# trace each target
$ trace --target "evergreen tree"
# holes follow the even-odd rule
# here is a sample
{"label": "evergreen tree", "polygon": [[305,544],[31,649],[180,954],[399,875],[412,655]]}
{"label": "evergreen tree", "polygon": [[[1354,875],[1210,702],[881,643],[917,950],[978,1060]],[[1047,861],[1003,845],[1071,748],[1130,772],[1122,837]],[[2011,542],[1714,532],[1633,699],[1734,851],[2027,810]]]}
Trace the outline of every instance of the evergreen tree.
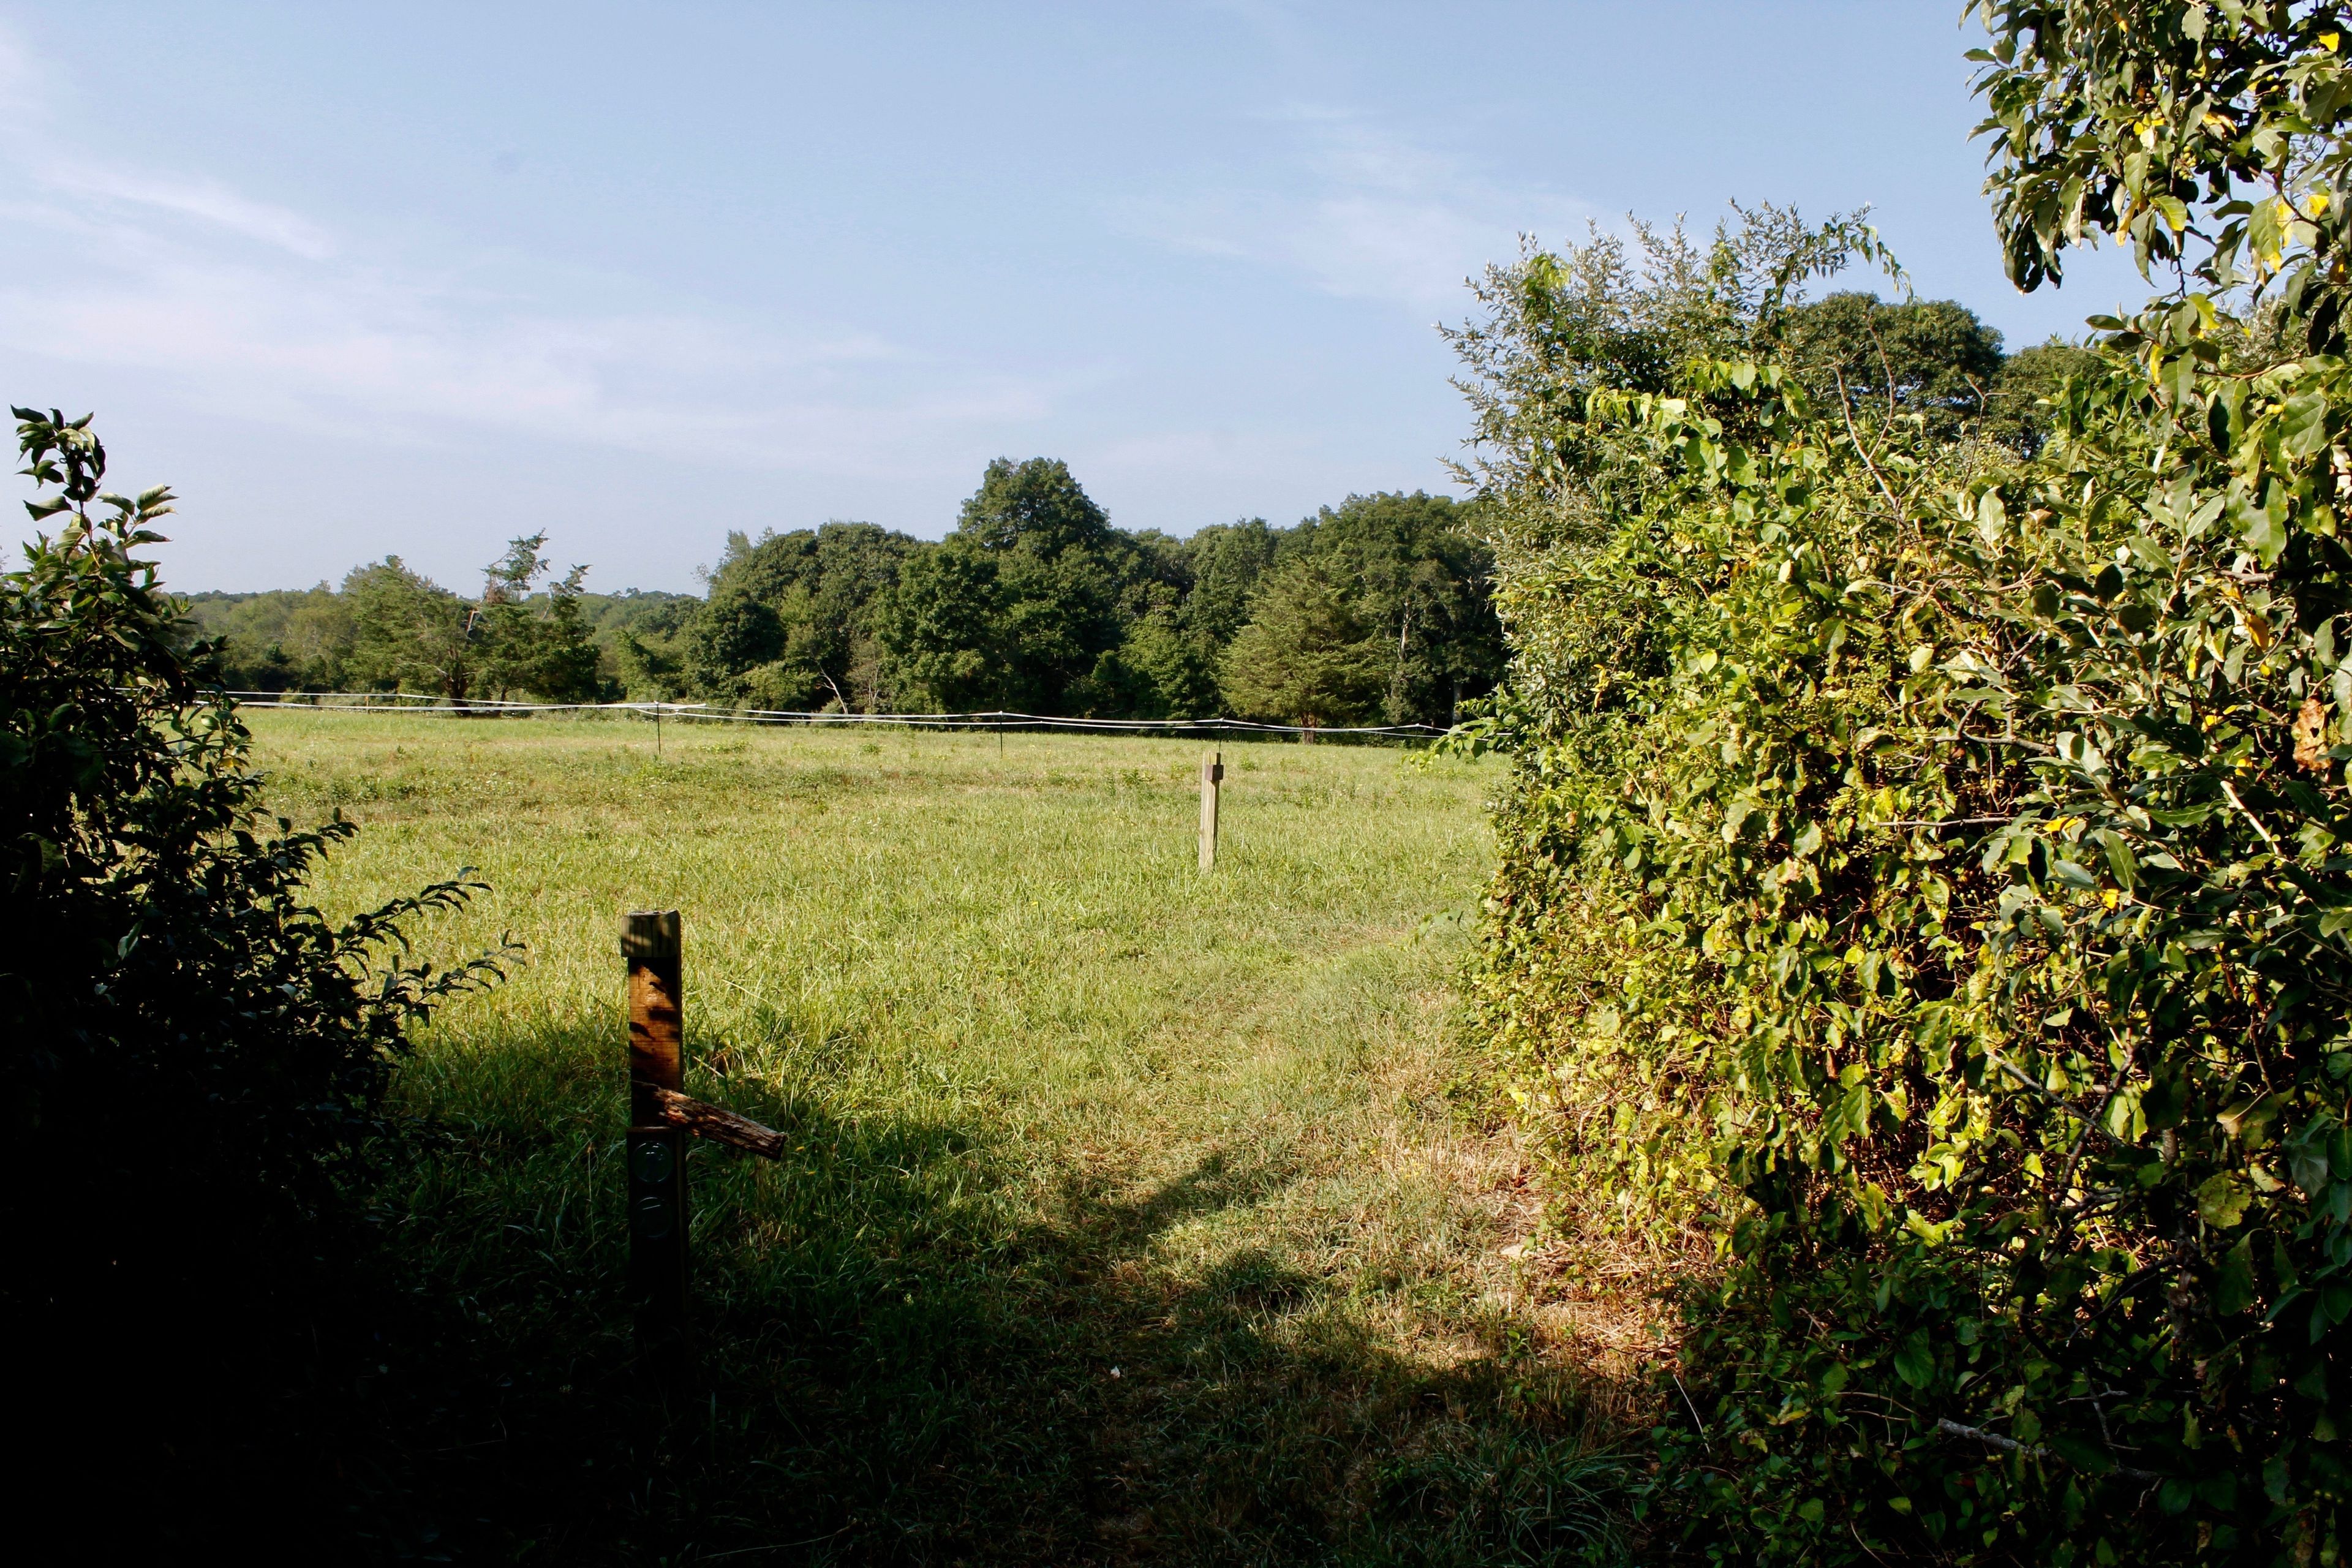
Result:
{"label": "evergreen tree", "polygon": [[1355,597],[1327,560],[1310,553],[1293,559],[1272,574],[1254,605],[1254,618],[1236,637],[1223,661],[1222,689],[1234,715],[1256,721],[1328,726],[1360,724],[1377,717],[1391,674],[1387,639],[1360,616]]}
{"label": "evergreen tree", "polygon": [[484,595],[473,622],[482,687],[501,701],[520,691],[550,702],[593,702],[601,692],[598,655],[579,605],[586,567],[575,565],[564,577],[551,582],[540,598],[533,586],[549,569],[549,561],[539,554],[548,537],[542,532],[511,540],[507,553],[487,569]]}
{"label": "evergreen tree", "polygon": [[1487,693],[1505,666],[1502,636],[1491,603],[1492,554],[1467,531],[1463,510],[1449,498],[1417,492],[1351,497],[1339,508],[1325,508],[1285,538],[1284,550],[1317,556],[1350,595],[1356,617],[1384,644],[1385,679],[1378,714],[1384,722],[1447,725],[1454,721],[1463,700]]}

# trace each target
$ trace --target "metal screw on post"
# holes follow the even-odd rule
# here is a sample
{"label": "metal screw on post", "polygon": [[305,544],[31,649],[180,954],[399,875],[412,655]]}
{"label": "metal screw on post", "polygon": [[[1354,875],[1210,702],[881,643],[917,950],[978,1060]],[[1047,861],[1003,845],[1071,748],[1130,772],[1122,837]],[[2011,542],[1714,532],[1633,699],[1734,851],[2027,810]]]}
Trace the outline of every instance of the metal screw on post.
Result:
{"label": "metal screw on post", "polygon": [[1223,772],[1219,751],[1210,751],[1203,755],[1201,770],[1201,815],[1199,835],[1199,867],[1202,873],[1213,869],[1216,858],[1219,821],[1219,800]]}
{"label": "metal screw on post", "polygon": [[681,919],[677,910],[630,912],[625,919],[621,945],[627,966],[630,1114],[626,1142],[631,1291],[643,1348],[672,1354],[683,1349],[687,1327],[688,1243],[686,1131],[668,1116],[664,1096],[678,1096],[683,1085]]}

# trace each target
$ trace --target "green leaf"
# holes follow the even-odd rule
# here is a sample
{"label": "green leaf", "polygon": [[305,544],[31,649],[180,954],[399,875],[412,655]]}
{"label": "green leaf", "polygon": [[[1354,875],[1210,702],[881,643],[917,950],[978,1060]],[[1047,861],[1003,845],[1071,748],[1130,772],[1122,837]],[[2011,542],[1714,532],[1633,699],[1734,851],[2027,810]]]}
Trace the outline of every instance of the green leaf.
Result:
{"label": "green leaf", "polygon": [[1913,1388],[1925,1388],[1935,1377],[1936,1363],[1927,1334],[1923,1331],[1916,1331],[1906,1340],[1894,1357],[1894,1366],[1899,1376]]}
{"label": "green leaf", "polygon": [[2290,1176],[2295,1184],[2315,1196],[2323,1191],[2331,1180],[2327,1129],[2325,1122],[2305,1128],[2287,1146]]}
{"label": "green leaf", "polygon": [[2319,391],[2308,391],[2288,400],[2282,411],[2280,423],[2283,447],[2291,457],[2309,458],[2326,448],[2329,439],[2327,421],[2328,401]]}
{"label": "green leaf", "polygon": [[2107,829],[2101,829],[2095,837],[2105,850],[2110,870],[2120,887],[2127,891],[2135,889],[2138,884],[2138,868],[2130,847],[2122,835]]}
{"label": "green leaf", "polygon": [[2213,1296],[2214,1310],[2224,1315],[2231,1315],[2244,1310],[2253,1303],[2254,1296],[2252,1249],[2252,1237],[2249,1236],[2241,1239],[2225,1256],[2216,1277]]}
{"label": "green leaf", "polygon": [[2198,1186],[2195,1192],[2200,1215],[2209,1224],[2223,1229],[2231,1228],[2240,1224],[2252,1195],[2243,1184],[2227,1173],[2217,1173]]}
{"label": "green leaf", "polygon": [[2352,1315],[2352,1283],[2331,1281],[2320,1290],[2320,1304],[2331,1324],[2343,1322]]}
{"label": "green leaf", "polygon": [[2052,1432],[2044,1438],[2046,1446],[2077,1469],[2095,1475],[2104,1475],[2116,1469],[2116,1461],[2104,1446],[2094,1440],[2066,1433]]}
{"label": "green leaf", "polygon": [[2240,532],[2246,545],[2266,567],[2273,565],[2285,547],[2288,536],[2285,526],[2286,510],[2282,488],[2274,480],[2269,486],[2266,502],[2259,507],[2242,503],[2239,509]]}

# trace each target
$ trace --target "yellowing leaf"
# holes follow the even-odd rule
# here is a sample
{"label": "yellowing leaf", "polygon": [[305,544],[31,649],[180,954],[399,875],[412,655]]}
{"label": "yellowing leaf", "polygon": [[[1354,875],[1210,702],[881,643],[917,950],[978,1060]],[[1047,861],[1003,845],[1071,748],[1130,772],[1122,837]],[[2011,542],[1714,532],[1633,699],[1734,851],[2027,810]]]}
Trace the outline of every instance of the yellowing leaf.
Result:
{"label": "yellowing leaf", "polygon": [[2000,542],[2007,521],[2005,507],[1998,491],[1987,489],[1979,501],[1976,521],[1978,533],[1987,545],[1997,545]]}
{"label": "yellowing leaf", "polygon": [[2215,1174],[2195,1189],[2199,1213],[2207,1223],[2224,1229],[2233,1227],[2241,1222],[2252,1196],[2243,1184],[2227,1174]]}

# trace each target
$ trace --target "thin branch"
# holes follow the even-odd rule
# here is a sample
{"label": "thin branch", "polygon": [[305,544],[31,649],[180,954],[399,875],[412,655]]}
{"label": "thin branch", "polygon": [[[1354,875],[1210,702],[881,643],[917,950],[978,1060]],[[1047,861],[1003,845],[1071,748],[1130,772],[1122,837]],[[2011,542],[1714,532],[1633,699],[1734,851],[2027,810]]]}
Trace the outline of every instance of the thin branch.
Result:
{"label": "thin branch", "polygon": [[2017,746],[2045,753],[2054,752],[2054,747],[2045,743],[2013,736],[1996,737],[1973,734],[1959,731],[1951,733],[1950,739],[1979,744]]}
{"label": "thin branch", "polygon": [[2070,1188],[2092,1125],[2104,1126],[2105,1119],[2123,1084],[2124,1076],[2130,1068],[2133,1054],[2127,1047],[2125,1061],[2105,1088],[2097,1110],[2092,1119],[2086,1119],[2084,1132],[2078,1136],[2057,1184],[2057,1191],[2062,1198]]}
{"label": "thin branch", "polygon": [[2221,784],[2222,793],[2255,829],[2274,855],[2285,859],[2284,853],[2268,830],[2240,797],[2230,781],[2224,780]]}
{"label": "thin branch", "polygon": [[[2095,1130],[2119,1148],[2128,1145],[2107,1131],[2093,1115],[2087,1114],[2075,1103],[2038,1083],[1997,1052],[1987,1049],[1986,1058],[2032,1093],[2083,1121],[2087,1131]],[[2103,1092],[2112,1095],[2113,1086],[2100,1086]]]}
{"label": "thin branch", "polygon": [[1886,380],[1886,396],[1890,420],[1898,416],[1895,374],[1882,339],[1875,327],[1865,313],[1864,325],[1877,351]]}
{"label": "thin branch", "polygon": [[1840,368],[1837,372],[1842,416],[1851,441],[1890,507],[1899,513],[1903,510],[1878,468],[1861,440],[1853,417],[1850,397]]}
{"label": "thin branch", "polygon": [[[2051,1451],[2044,1446],[2024,1444],[2013,1438],[1945,1418],[1938,1418],[1937,1430],[1946,1436],[1976,1442],[1999,1451],[2038,1458],[2051,1458]],[[2113,1472],[2129,1479],[2149,1481],[2159,1481],[2169,1479],[2160,1474],[2118,1464]]]}

